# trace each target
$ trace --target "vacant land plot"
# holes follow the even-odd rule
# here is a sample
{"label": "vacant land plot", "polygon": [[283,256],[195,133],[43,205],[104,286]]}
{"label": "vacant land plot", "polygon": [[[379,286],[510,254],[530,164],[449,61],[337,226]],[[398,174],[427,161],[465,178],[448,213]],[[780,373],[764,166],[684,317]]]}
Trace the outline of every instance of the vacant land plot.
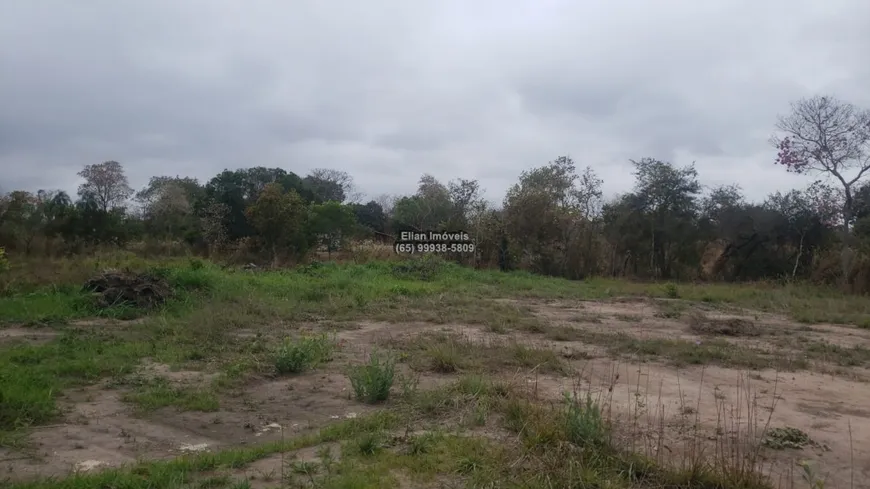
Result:
{"label": "vacant land plot", "polygon": [[820,487],[870,487],[870,300],[802,287],[632,284],[614,281],[571,282],[516,273],[478,272],[426,259],[408,262],[355,265],[313,264],[290,271],[255,272],[225,269],[196,260],[135,264],[144,275],[122,272],[132,283],[96,297],[81,290],[83,269],[92,275],[109,262],[59,266],[51,284],[20,282],[0,303],[0,481],[10,488],[195,488],[642,487]]}

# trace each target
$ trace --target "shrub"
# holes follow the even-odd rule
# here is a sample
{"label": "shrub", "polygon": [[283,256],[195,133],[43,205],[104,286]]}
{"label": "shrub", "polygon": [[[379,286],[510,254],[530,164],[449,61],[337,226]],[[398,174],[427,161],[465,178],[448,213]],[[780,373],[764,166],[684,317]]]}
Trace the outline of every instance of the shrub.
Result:
{"label": "shrub", "polygon": [[668,283],[665,287],[665,293],[666,297],[673,299],[677,299],[680,295],[677,285],[673,283]]}

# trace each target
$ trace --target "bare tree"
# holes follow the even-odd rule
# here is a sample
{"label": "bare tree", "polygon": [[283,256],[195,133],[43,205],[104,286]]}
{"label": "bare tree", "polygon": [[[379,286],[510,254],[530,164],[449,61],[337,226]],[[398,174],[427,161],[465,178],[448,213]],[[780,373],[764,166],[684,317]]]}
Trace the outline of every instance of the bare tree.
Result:
{"label": "bare tree", "polygon": [[776,127],[784,135],[774,135],[770,142],[779,150],[776,163],[786,166],[788,171],[796,173],[814,173],[825,174],[837,180],[843,186],[842,223],[843,229],[847,234],[853,219],[853,189],[870,169],[870,110],[861,109],[829,96],[817,96],[791,103],[792,114],[779,117]]}
{"label": "bare tree", "polygon": [[121,164],[115,161],[107,161],[100,164],[87,165],[78,175],[85,179],[85,183],[79,186],[79,195],[91,195],[103,211],[107,211],[122,204],[133,194],[133,190],[130,186]]}
{"label": "bare tree", "polygon": [[381,194],[374,199],[374,202],[381,206],[386,216],[391,216],[395,204],[398,199],[395,195],[385,194]]}
{"label": "bare tree", "polygon": [[363,195],[357,188],[352,177],[348,172],[333,169],[319,168],[311,171],[307,177],[311,181],[318,182],[326,182],[340,189],[340,199],[338,195],[326,200],[337,200],[341,202],[354,203],[358,202],[362,199]]}

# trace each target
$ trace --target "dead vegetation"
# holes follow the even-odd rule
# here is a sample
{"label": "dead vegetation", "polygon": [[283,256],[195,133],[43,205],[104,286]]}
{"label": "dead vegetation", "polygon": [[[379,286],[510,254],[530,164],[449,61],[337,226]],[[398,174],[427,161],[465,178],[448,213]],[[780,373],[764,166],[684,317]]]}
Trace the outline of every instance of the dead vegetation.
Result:
{"label": "dead vegetation", "polygon": [[728,317],[724,318],[710,317],[697,312],[689,316],[688,323],[689,330],[694,333],[701,335],[718,335],[738,337],[755,337],[762,335],[762,329],[749,319],[738,317]]}
{"label": "dead vegetation", "polygon": [[143,309],[153,309],[165,303],[172,295],[172,289],[164,279],[147,273],[137,273],[129,271],[106,270],[90,278],[83,286],[83,290],[92,295],[95,305],[99,308],[104,309],[112,307],[125,306]]}

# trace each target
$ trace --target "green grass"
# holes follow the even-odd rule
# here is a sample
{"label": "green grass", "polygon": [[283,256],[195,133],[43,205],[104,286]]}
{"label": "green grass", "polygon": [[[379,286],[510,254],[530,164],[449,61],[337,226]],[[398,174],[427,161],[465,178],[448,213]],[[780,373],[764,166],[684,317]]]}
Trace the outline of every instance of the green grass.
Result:
{"label": "green grass", "polygon": [[[672,296],[667,286],[653,283],[633,283],[620,280],[596,278],[578,281],[537,276],[524,272],[503,273],[490,270],[477,271],[434,260],[396,270],[396,263],[380,262],[344,265],[328,263],[286,271],[255,273],[227,270],[195,260],[182,259],[146,261],[124,253],[90,259],[66,260],[15,268],[6,286],[7,293],[0,298],[0,317],[13,322],[31,322],[93,316],[96,312],[79,289],[85,278],[100,269],[110,266],[162,272],[180,292],[179,297],[166,309],[177,314],[189,312],[191,304],[201,303],[203,297],[224,301],[249,295],[256,297],[262,307],[287,318],[306,320],[328,317],[337,320],[356,318],[360,312],[393,319],[411,309],[424,320],[447,321],[469,318],[466,322],[482,321],[491,324],[531,321],[521,308],[508,305],[482,305],[479,299],[501,297],[599,299],[628,295],[666,298]],[[759,283],[755,284],[724,284],[678,285],[678,296],[683,300],[726,304],[786,314],[802,322],[831,322],[870,327],[870,304],[864,297],[847,295],[832,289],[797,284],[785,285]],[[108,316],[119,312],[112,310],[101,313]]]}
{"label": "green grass", "polygon": [[130,374],[135,366],[135,360],[149,353],[150,349],[148,343],[124,341],[113,336],[96,332],[69,331],[56,340],[44,345],[17,345],[7,348],[0,349],[0,434],[35,424],[44,424],[54,419],[57,413],[55,398],[63,388],[92,383],[104,377]]}
{"label": "green grass", "polygon": [[134,404],[143,411],[147,412],[170,406],[187,411],[213,412],[218,410],[220,406],[217,394],[212,389],[181,386],[173,385],[169,379],[158,377],[141,383],[131,392],[123,396],[123,400]]}
{"label": "green grass", "polygon": [[333,342],[324,334],[316,336],[307,336],[297,339],[285,339],[274,355],[274,360],[275,369],[279,374],[298,373],[314,368],[320,364],[332,360]]}

